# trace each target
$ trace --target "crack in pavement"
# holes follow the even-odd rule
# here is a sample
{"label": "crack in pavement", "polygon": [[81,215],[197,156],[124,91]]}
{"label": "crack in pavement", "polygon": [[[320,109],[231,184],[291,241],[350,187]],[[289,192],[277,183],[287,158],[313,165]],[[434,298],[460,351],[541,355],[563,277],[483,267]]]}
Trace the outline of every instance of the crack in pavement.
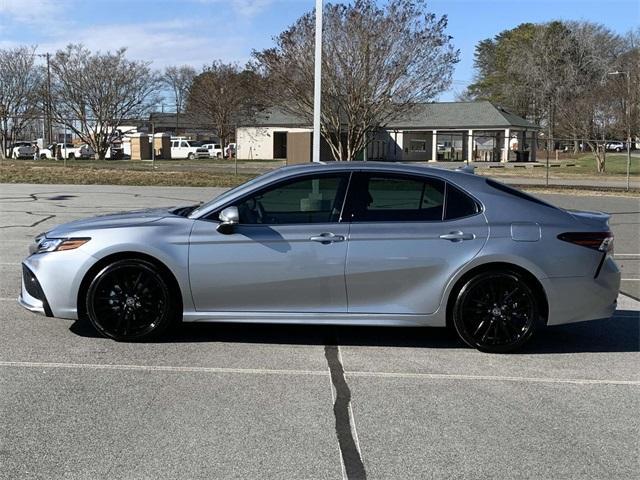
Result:
{"label": "crack in pavement", "polygon": [[344,374],[344,368],[341,362],[337,342],[326,342],[324,349],[327,362],[329,367],[331,379],[335,392],[334,409],[335,427],[343,463],[345,478],[349,480],[363,480],[367,478],[359,447],[354,436],[355,425],[353,422],[351,406],[351,393]]}
{"label": "crack in pavement", "polygon": [[[29,228],[34,227],[46,221],[56,217],[56,215],[55,214],[51,214],[29,225],[4,225],[0,226],[0,229],[13,228]],[[39,215],[39,214],[27,211],[23,213],[25,213],[29,215]]]}

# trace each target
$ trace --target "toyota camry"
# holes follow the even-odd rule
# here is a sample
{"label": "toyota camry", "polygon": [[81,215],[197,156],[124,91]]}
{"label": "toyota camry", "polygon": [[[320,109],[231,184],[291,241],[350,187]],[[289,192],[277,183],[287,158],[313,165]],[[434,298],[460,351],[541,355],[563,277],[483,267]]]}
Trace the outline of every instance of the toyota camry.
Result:
{"label": "toyota camry", "polygon": [[87,319],[100,334],[124,342],[163,334],[175,322],[234,322],[453,327],[465,343],[482,351],[505,352],[521,347],[543,326],[611,317],[615,309],[621,275],[612,257],[613,239],[606,213],[564,210],[498,182],[468,172],[399,164],[367,162],[337,162],[285,167],[256,178],[198,206],[176,207],[105,215],[64,224],[37,236],[24,263],[20,304],[35,313],[71,319]]}

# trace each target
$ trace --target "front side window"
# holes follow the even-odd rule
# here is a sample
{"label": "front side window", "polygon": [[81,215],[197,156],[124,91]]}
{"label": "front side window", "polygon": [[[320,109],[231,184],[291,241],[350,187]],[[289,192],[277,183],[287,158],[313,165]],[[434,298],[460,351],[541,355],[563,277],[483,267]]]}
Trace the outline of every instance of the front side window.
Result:
{"label": "front side window", "polygon": [[350,191],[348,205],[348,217],[353,221],[367,222],[374,221],[378,222],[393,221],[431,221],[442,220],[443,214],[445,185],[443,181],[436,179],[411,177],[381,174],[360,174],[356,182],[352,182],[353,187]]}
{"label": "front side window", "polygon": [[348,178],[344,173],[339,175],[326,175],[309,177],[284,182],[247,197],[235,204],[238,208],[240,216],[240,224],[252,225],[265,224],[273,225],[280,224],[330,223],[339,221]]}

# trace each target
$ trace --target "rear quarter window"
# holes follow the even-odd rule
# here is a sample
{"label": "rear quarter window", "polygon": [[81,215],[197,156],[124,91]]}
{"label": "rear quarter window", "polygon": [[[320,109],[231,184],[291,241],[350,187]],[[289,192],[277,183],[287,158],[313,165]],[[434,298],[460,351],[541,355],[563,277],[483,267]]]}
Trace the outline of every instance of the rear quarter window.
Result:
{"label": "rear quarter window", "polygon": [[444,220],[450,220],[474,215],[480,212],[480,206],[477,201],[450,183],[447,184],[447,193]]}

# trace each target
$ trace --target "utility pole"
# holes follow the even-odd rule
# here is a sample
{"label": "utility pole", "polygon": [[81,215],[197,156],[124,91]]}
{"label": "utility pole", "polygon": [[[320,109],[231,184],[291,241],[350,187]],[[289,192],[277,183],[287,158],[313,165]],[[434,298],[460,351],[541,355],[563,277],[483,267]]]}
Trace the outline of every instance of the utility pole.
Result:
{"label": "utility pole", "polygon": [[314,103],[313,126],[313,139],[312,162],[320,162],[320,135],[321,113],[321,84],[322,62],[322,24],[323,0],[316,0],[315,13],[315,52],[314,75]]}

